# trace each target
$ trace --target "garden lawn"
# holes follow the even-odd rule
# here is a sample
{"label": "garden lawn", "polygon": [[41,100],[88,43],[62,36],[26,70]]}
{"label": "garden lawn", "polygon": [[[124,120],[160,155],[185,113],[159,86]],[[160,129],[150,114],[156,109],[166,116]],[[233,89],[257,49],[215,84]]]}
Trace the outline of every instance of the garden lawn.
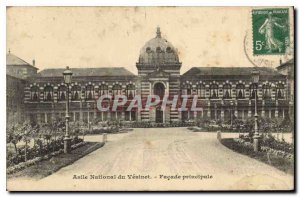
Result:
{"label": "garden lawn", "polygon": [[237,143],[232,139],[234,138],[226,138],[221,140],[221,143],[228,148],[234,151],[248,156],[255,159],[263,162],[276,168],[289,174],[294,175],[294,160],[292,159],[284,158],[277,156],[273,154],[268,154],[265,152],[254,152],[254,150],[247,147],[245,147]]}
{"label": "garden lawn", "polygon": [[11,174],[7,176],[8,179],[15,178],[26,178],[38,180],[50,175],[62,168],[73,163],[79,159],[92,152],[99,148],[100,148],[105,144],[102,142],[87,142],[85,145],[76,149],[72,150],[70,154],[64,154],[64,153],[57,156],[55,156],[50,159],[39,162],[35,165],[26,168],[18,172]]}

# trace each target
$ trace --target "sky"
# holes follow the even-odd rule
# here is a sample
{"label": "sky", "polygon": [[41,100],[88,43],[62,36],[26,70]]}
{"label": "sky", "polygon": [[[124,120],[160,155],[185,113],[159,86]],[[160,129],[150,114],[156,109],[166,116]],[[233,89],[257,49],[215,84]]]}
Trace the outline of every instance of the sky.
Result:
{"label": "sky", "polygon": [[182,65],[181,74],[192,68],[199,66],[233,67],[240,66],[266,66],[275,67],[279,65],[279,60],[287,61],[293,55],[263,56],[256,57],[252,55],[252,38],[251,7],[245,7],[171,7],[7,7],[7,53],[10,48],[11,53],[30,63],[34,58],[40,71],[46,68],[80,67],[84,68],[91,67],[124,67],[133,73],[137,73],[136,64],[141,49],[146,42],[156,36],[156,29],[159,25],[163,36],[177,48]]}

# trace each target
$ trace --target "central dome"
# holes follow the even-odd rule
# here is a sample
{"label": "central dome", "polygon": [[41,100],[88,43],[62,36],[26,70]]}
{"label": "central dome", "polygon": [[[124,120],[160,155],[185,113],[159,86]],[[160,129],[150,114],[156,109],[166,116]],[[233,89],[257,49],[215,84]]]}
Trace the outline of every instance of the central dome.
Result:
{"label": "central dome", "polygon": [[161,34],[159,26],[156,33],[156,37],[148,41],[142,48],[140,52],[139,61],[140,64],[148,64],[157,65],[170,64],[179,63],[179,57],[178,59],[177,49],[175,49],[173,45],[165,39],[161,37]]}

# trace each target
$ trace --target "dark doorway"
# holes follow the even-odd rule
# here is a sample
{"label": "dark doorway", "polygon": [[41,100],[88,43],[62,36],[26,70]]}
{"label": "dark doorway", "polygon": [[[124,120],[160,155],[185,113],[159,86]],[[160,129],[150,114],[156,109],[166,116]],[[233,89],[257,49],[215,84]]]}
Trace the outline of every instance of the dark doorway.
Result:
{"label": "dark doorway", "polygon": [[156,118],[155,119],[156,123],[163,123],[163,111],[159,108],[157,108],[156,111]]}
{"label": "dark doorway", "polygon": [[165,86],[161,83],[156,83],[154,86],[154,95],[158,95],[160,98],[164,98],[163,97],[165,93]]}

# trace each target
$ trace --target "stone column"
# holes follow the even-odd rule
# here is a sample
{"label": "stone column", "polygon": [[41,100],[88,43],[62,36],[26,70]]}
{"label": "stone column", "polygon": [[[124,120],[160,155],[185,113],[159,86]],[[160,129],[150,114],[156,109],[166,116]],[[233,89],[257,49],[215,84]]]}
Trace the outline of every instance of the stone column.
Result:
{"label": "stone column", "polygon": [[178,113],[178,120],[181,121],[182,121],[182,112],[180,110]]}
{"label": "stone column", "polygon": [[[37,116],[37,122],[40,123],[41,123],[41,113],[38,113]],[[44,117],[43,116],[43,118],[44,118]]]}
{"label": "stone column", "polygon": [[248,114],[248,118],[250,118],[252,115],[251,104],[251,100],[249,100]]}
{"label": "stone column", "polygon": [[279,117],[278,116],[278,100],[276,100],[275,113],[275,118]]}
{"label": "stone column", "polygon": [[246,110],[242,109],[242,120],[245,120],[245,115],[244,111]]}
{"label": "stone column", "polygon": [[136,119],[139,123],[141,120],[141,111],[137,111],[136,115]]}
{"label": "stone column", "polygon": [[234,111],[234,115],[237,119],[238,117],[238,103],[236,99],[235,104]]}
{"label": "stone column", "polygon": [[211,116],[211,109],[210,108],[211,102],[209,100],[207,107],[207,117],[210,118]]}
{"label": "stone column", "polygon": [[266,101],[262,100],[262,107],[261,116],[264,117],[265,117],[265,102]]}
{"label": "stone column", "polygon": [[123,110],[121,113],[121,120],[125,120],[125,112]]}
{"label": "stone column", "polygon": [[82,106],[82,101],[80,101],[80,121],[83,121],[83,117]]}

